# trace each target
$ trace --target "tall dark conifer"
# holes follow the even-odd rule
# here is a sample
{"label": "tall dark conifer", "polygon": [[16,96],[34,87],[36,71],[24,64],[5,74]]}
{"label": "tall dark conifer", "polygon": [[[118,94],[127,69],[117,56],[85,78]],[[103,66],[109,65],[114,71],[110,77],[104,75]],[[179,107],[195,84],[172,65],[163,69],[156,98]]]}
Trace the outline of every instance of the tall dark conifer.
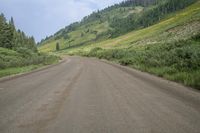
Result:
{"label": "tall dark conifer", "polygon": [[36,44],[34,39],[33,37],[29,37],[25,35],[25,33],[19,30],[16,30],[14,20],[12,16],[9,22],[7,22],[5,16],[4,18],[4,14],[1,14],[0,17],[0,47],[2,47],[15,50],[22,48],[26,48],[32,50],[33,52],[37,52]]}

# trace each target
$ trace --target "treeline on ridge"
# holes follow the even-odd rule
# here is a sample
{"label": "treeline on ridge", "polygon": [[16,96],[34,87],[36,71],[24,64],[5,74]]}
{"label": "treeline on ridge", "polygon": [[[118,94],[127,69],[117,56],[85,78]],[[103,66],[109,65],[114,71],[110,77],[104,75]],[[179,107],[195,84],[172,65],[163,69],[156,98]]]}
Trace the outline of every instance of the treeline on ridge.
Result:
{"label": "treeline on ridge", "polygon": [[[158,22],[162,19],[166,17],[167,14],[177,11],[184,8],[197,1],[198,0],[126,0],[122,2],[121,3],[110,6],[102,10],[93,12],[93,13],[83,18],[80,22],[76,22],[71,24],[60,30],[53,35],[45,38],[39,43],[40,45],[45,44],[52,41],[53,40],[58,40],[62,38],[71,40],[70,39],[69,33],[78,30],[80,27],[85,26],[85,31],[89,30],[86,25],[92,24],[102,24],[106,22],[108,22],[109,26],[109,28],[104,32],[100,34],[95,34],[96,38],[97,39],[91,39],[90,42],[97,41],[102,39],[110,38],[114,38],[127,33],[131,31],[147,27],[152,25]],[[138,13],[139,12],[128,14],[127,8],[128,9],[130,9],[135,10],[133,9],[137,7],[142,7],[142,11]],[[126,16],[121,16],[118,14],[123,14],[123,12],[129,15]],[[85,32],[85,34],[93,34],[93,32]],[[75,45],[86,44],[84,43],[79,43],[81,44],[77,44]]]}
{"label": "treeline on ridge", "polygon": [[150,4],[154,4],[155,5],[150,8],[146,8],[143,13],[139,15],[137,14],[132,14],[125,18],[118,18],[116,17],[112,19],[109,23],[112,28],[113,29],[108,32],[111,34],[111,37],[115,37],[140,28],[144,28],[152,25],[159,21],[163,18],[165,17],[165,15],[184,8],[189,5],[195,2],[197,0],[162,0],[164,1],[157,0],[153,0],[148,2],[150,3],[138,3],[136,2],[140,0],[128,0],[130,1],[123,2],[122,1],[121,6],[127,6],[134,5],[134,6],[138,5],[143,6]]}

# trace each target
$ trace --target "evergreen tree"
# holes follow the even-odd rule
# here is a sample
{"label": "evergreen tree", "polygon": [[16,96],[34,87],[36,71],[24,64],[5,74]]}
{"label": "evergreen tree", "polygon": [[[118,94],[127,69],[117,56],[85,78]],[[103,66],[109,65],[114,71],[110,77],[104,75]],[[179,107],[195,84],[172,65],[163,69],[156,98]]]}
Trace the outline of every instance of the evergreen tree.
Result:
{"label": "evergreen tree", "polygon": [[59,51],[60,50],[60,46],[58,42],[56,44],[56,51]]}
{"label": "evergreen tree", "polygon": [[10,20],[7,24],[6,17],[5,19],[4,14],[1,14],[0,17],[0,47],[9,48],[7,49],[12,49],[16,50],[22,48],[22,47],[25,48],[29,49],[34,52],[37,52],[37,49],[35,41],[33,37],[29,37],[25,35],[25,33],[19,30],[16,30],[14,22],[14,18],[13,20],[12,16]]}
{"label": "evergreen tree", "polygon": [[5,19],[4,14],[1,14],[0,17],[0,47],[3,47],[4,46],[5,34],[4,29],[5,31],[6,23],[6,17]]}
{"label": "evergreen tree", "polygon": [[13,17],[12,16],[9,22],[10,25],[13,26],[14,30],[15,28],[15,26]]}
{"label": "evergreen tree", "polygon": [[10,50],[13,46],[13,43],[14,33],[12,28],[11,25],[6,22],[6,19],[2,13],[0,16],[0,47],[9,48]]}

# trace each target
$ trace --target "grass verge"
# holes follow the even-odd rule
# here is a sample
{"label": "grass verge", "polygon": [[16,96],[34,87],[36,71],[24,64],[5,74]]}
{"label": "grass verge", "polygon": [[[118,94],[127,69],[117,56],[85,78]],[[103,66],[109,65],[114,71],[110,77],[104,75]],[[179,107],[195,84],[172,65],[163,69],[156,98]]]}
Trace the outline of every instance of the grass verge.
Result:
{"label": "grass verge", "polygon": [[4,69],[0,69],[0,78],[8,76],[16,75],[17,74],[21,74],[33,71],[34,70],[36,70],[42,68],[46,66],[51,65],[58,63],[58,59],[56,60],[55,61],[48,64],[42,64],[32,65],[20,67],[13,67]]}
{"label": "grass verge", "polygon": [[39,65],[33,65],[21,67],[17,67],[4,69],[0,70],[0,78],[3,77],[12,75],[24,73],[29,72],[33,70],[37,69],[44,66],[45,65],[41,64]]}
{"label": "grass verge", "polygon": [[1,48],[0,46],[0,77],[2,77],[15,74],[29,72],[40,67],[47,65],[53,64],[58,62],[59,58],[58,56],[50,54],[38,53],[34,53],[26,49],[21,49],[17,51],[11,50],[12,49]]}

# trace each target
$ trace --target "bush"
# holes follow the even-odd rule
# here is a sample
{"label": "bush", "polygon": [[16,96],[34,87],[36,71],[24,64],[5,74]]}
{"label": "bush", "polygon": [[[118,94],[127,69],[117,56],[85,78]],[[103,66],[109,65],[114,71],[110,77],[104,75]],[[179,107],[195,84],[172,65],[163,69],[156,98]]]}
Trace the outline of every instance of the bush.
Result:
{"label": "bush", "polygon": [[199,41],[200,41],[200,33],[192,37],[192,40]]}
{"label": "bush", "polygon": [[46,65],[47,64],[51,64],[59,59],[58,58],[58,57],[52,55],[48,55],[40,53],[35,53],[30,50],[29,50],[25,48],[19,48],[15,51],[6,49],[0,48],[0,69],[2,69],[14,67],[19,67],[31,65],[35,65],[42,64]]}
{"label": "bush", "polygon": [[119,61],[120,64],[126,66],[134,64],[133,63],[133,59],[129,58],[124,58],[120,60]]}
{"label": "bush", "polygon": [[16,51],[17,52],[21,54],[24,58],[30,57],[35,53],[33,51],[29,49],[24,47],[19,47],[21,48],[17,48]]}
{"label": "bush", "polygon": [[98,47],[91,49],[89,53],[88,52],[88,56],[89,56],[93,57],[91,56],[97,56],[98,52],[104,50],[102,48]]}
{"label": "bush", "polygon": [[6,68],[7,64],[0,58],[0,69],[2,69]]}

